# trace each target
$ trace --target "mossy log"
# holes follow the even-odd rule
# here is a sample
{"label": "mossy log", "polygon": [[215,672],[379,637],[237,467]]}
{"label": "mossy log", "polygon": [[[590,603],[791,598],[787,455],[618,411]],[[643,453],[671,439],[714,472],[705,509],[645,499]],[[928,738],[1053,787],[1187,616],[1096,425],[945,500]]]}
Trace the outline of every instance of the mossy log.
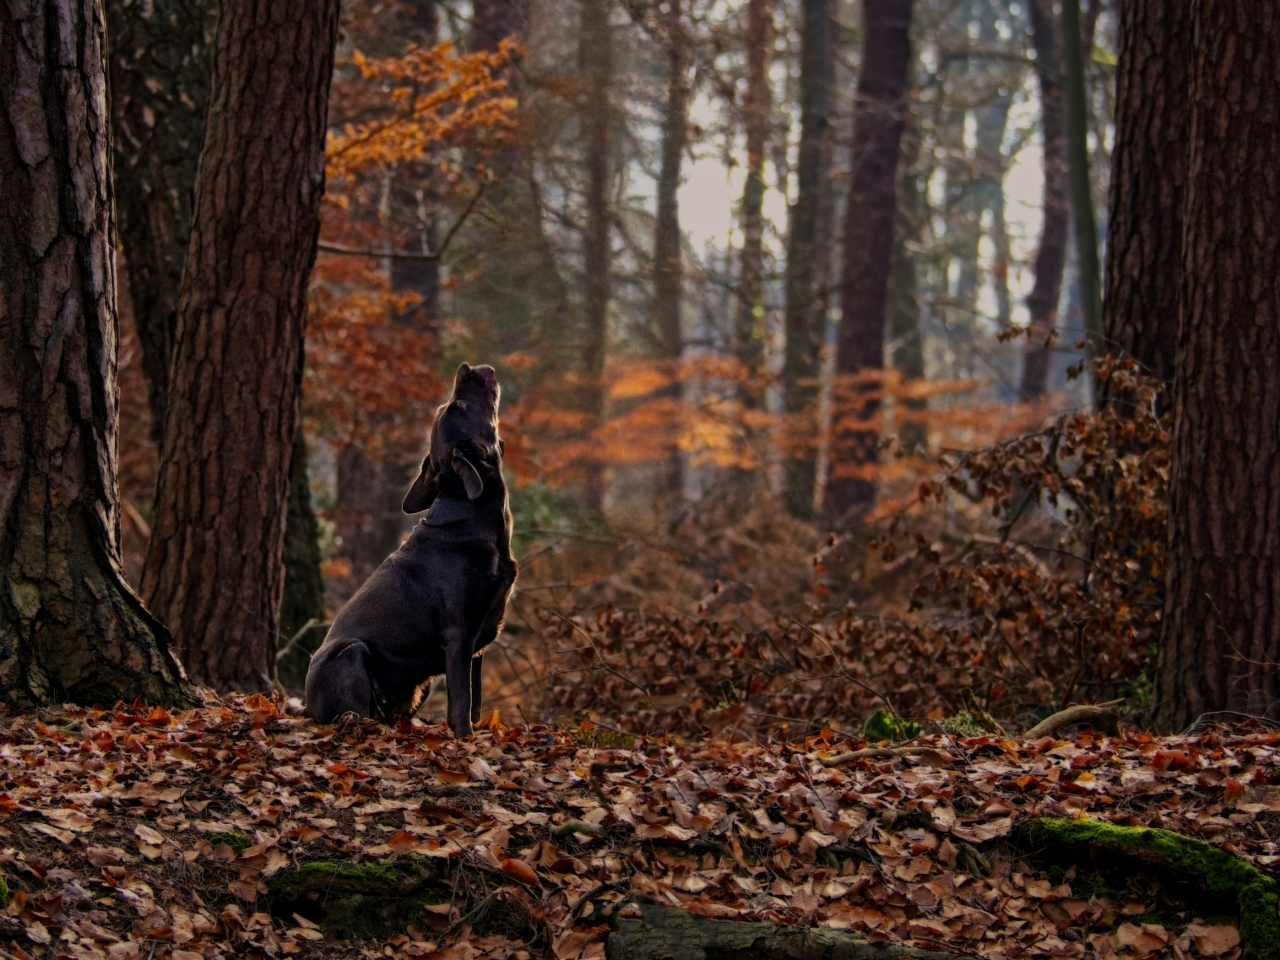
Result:
{"label": "mossy log", "polygon": [[872,942],[856,935],[825,929],[786,926],[770,923],[737,921],[700,917],[678,909],[641,903],[642,919],[620,919],[616,930],[609,935],[606,946],[606,960],[890,960],[960,960],[970,955],[932,951],[903,945]]}
{"label": "mossy log", "polygon": [[1090,820],[1040,818],[1025,822],[1019,829],[1024,840],[1052,850],[1087,849],[1096,860],[1127,858],[1158,869],[1172,876],[1184,877],[1197,883],[1216,898],[1236,904],[1242,948],[1241,960],[1280,960],[1280,884],[1250,864],[1207,842],[1161,829],[1126,827]]}
{"label": "mossy log", "polygon": [[267,881],[271,913],[287,920],[295,913],[317,924],[330,939],[351,940],[382,938],[401,931],[419,919],[424,906],[441,902],[433,888],[443,875],[436,861],[410,854],[386,861],[362,864],[322,861],[307,862],[278,873]]}

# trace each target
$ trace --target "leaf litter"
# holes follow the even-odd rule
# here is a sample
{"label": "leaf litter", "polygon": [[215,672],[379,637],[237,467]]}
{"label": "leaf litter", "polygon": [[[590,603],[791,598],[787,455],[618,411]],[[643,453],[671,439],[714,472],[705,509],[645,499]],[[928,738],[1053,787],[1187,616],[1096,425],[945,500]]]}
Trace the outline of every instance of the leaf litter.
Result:
{"label": "leaf litter", "polygon": [[[1017,823],[1044,814],[1159,827],[1209,841],[1270,873],[1280,858],[1274,835],[1280,816],[1280,733],[1239,727],[1174,738],[1084,734],[1074,739],[922,736],[923,753],[859,758],[829,768],[821,760],[866,744],[825,731],[798,741],[676,743],[665,737],[626,738],[605,747],[592,727],[503,726],[495,712],[469,740],[451,739],[443,727],[415,720],[388,727],[365,721],[322,727],[293,714],[284,701],[254,696],[211,699],[196,710],[62,708],[0,722],[0,872],[13,894],[0,915],[0,937],[15,960],[219,960],[235,957],[601,958],[612,918],[636,914],[638,898],[712,917],[828,927],[866,937],[995,957],[1238,957],[1242,949],[1234,917],[1205,915],[1203,904],[1170,904],[1157,877],[1134,874],[1128,883],[1101,883],[1076,866],[1046,864],[1016,842]],[[350,864],[427,863],[435,879],[411,923],[376,939],[335,940],[321,919],[273,909],[272,878],[313,862]]]}

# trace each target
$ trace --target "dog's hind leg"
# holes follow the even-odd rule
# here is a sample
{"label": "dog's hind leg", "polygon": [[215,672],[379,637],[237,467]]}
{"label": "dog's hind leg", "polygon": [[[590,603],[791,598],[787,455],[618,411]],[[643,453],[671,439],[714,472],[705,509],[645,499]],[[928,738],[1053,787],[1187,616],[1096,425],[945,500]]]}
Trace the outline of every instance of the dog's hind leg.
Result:
{"label": "dog's hind leg", "polygon": [[473,724],[478,724],[481,718],[482,688],[482,682],[481,678],[483,658],[482,654],[478,653],[472,658],[471,665],[471,719]]}
{"label": "dog's hind leg", "polygon": [[472,661],[475,648],[471,638],[456,627],[445,630],[446,687],[448,698],[447,713],[449,726],[455,737],[465,737],[472,733]]}
{"label": "dog's hind leg", "polygon": [[364,641],[354,640],[329,651],[322,661],[313,663],[306,679],[307,714],[321,723],[331,723],[346,714],[353,713],[362,718],[374,717],[376,702],[376,693],[370,666],[371,653]]}

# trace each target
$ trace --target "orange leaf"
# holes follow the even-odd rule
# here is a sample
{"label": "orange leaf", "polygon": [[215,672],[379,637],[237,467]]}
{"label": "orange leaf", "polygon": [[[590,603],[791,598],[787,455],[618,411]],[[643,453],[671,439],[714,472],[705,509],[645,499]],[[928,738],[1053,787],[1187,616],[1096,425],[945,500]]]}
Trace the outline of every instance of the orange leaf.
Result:
{"label": "orange leaf", "polygon": [[504,873],[520,882],[532,886],[538,886],[539,884],[537,876],[533,868],[522,861],[509,858],[504,858],[501,862],[501,868]]}

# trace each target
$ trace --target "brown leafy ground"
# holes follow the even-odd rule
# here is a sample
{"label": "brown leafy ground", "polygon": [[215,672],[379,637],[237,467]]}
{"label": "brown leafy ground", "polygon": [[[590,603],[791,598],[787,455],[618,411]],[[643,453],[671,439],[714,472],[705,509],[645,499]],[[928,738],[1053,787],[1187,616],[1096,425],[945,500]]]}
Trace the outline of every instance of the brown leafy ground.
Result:
{"label": "brown leafy ground", "polygon": [[[831,767],[821,760],[866,744],[825,733],[800,742],[675,743],[594,729],[504,728],[495,718],[471,740],[452,740],[443,728],[414,721],[393,729],[365,722],[325,728],[286,713],[283,704],[256,697],[213,701],[192,713],[64,708],[0,722],[0,872],[14,894],[0,917],[0,942],[12,958],[111,958],[115,960],[214,960],[235,957],[602,957],[609,916],[641,897],[712,916],[825,926],[992,957],[1239,956],[1235,921],[1141,873],[1106,878],[1079,867],[1041,862],[1043,852],[1018,848],[1018,821],[1038,815],[1078,816],[1168,828],[1218,844],[1267,871],[1276,863],[1280,734],[1239,728],[1168,740],[1137,734],[1038,740],[926,736],[914,756],[856,758]],[[305,861],[406,862],[411,854],[438,871],[434,897],[402,934],[366,941],[333,941],[301,914],[275,915],[267,885]],[[238,853],[225,836],[234,830],[252,845]]]}

